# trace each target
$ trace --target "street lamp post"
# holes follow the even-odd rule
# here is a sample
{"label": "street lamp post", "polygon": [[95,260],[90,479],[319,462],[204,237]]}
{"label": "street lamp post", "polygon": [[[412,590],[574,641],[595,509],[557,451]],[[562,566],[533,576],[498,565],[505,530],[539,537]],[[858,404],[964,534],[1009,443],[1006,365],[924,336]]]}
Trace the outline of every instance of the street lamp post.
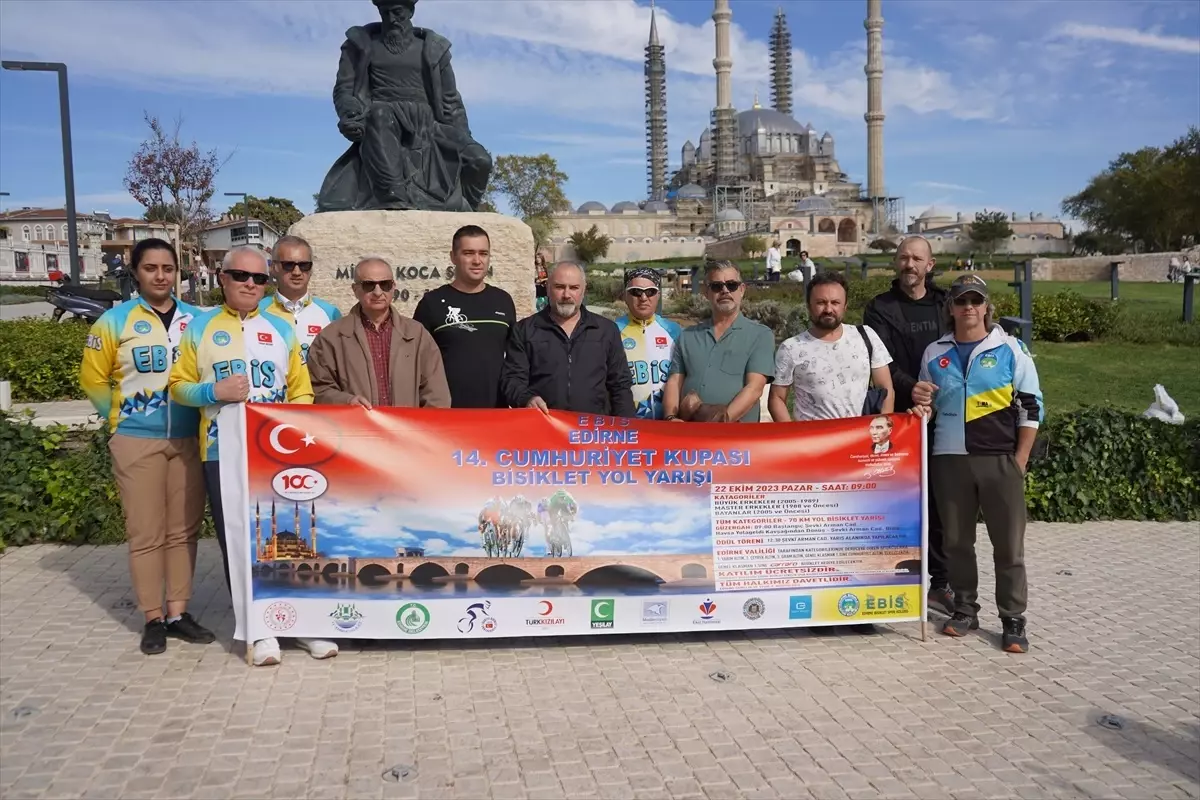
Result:
{"label": "street lamp post", "polygon": [[78,241],[70,121],[67,69],[65,63],[49,62],[5,61],[0,62],[3,69],[18,71],[48,71],[57,73],[58,83],[64,169],[66,215],[68,228],[68,241],[72,280],[75,285],[81,285],[81,270],[79,262]]}

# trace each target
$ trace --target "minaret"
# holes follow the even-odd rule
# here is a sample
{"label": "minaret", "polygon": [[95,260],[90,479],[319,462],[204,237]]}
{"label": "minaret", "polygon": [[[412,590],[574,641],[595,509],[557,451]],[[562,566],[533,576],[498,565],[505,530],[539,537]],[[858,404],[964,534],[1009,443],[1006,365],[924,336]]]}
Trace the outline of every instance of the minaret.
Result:
{"label": "minaret", "polygon": [[294,514],[293,533],[296,535],[297,539],[301,539],[300,526],[300,514],[298,502],[294,503]]}
{"label": "minaret", "polygon": [[715,57],[713,63],[716,73],[716,105],[712,115],[714,182],[718,186],[732,183],[735,179],[737,122],[732,100],[731,75],[732,63],[730,41],[730,23],[732,14],[728,0],[714,0]]}
{"label": "minaret", "polygon": [[256,500],[255,515],[255,560],[261,560],[263,552],[262,550],[260,504]]}
{"label": "minaret", "polygon": [[317,516],[315,510],[315,502],[313,502],[310,511],[310,547],[313,553],[314,557],[318,555],[317,546]]}
{"label": "minaret", "polygon": [[277,547],[278,542],[277,535],[277,523],[276,504],[273,498],[271,508],[271,537],[268,543],[268,555],[272,561],[278,556]]}
{"label": "minaret", "polygon": [[791,38],[783,10],[781,6],[777,11],[770,38],[771,46],[771,79],[772,85],[771,102],[774,109],[788,116],[792,115],[792,81]]}
{"label": "minaret", "polygon": [[664,48],[660,43],[657,30],[654,5],[652,0],[649,40],[645,50],[646,136],[647,144],[648,200],[665,200],[668,164],[667,133],[666,74]]}
{"label": "minaret", "polygon": [[884,119],[882,95],[883,66],[882,53],[882,29],[884,22],[881,13],[881,0],[867,0],[867,18],[864,23],[867,33],[868,56],[865,71],[868,81],[868,108],[864,118],[867,124],[868,160],[868,197],[873,199],[885,197],[883,153],[883,125]]}

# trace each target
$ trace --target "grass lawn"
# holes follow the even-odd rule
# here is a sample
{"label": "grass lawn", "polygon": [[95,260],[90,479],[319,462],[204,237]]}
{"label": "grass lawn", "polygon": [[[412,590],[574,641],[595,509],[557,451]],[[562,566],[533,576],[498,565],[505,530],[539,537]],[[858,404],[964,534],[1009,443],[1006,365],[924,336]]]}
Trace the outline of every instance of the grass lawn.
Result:
{"label": "grass lawn", "polygon": [[1188,419],[1200,414],[1200,372],[1196,368],[1198,352],[1195,347],[1109,343],[1063,343],[1035,342],[1033,346],[1039,378],[1049,413],[1068,411],[1083,405],[1110,405],[1141,414],[1154,401],[1153,386],[1161,382]]}

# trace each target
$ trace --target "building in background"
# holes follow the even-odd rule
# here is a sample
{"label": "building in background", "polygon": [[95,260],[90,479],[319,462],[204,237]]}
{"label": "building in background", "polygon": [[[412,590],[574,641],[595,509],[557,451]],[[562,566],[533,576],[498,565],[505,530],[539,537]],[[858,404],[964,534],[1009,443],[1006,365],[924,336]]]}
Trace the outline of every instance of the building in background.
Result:
{"label": "building in background", "polygon": [[[0,213],[0,282],[47,282],[55,272],[70,273],[69,234],[66,211],[62,208],[26,208]],[[107,211],[94,211],[90,213],[76,213],[76,221],[81,279],[98,280],[106,268],[103,262],[103,242],[111,235],[113,222]]]}
{"label": "building in background", "polygon": [[[1032,212],[1027,215],[1019,215],[1013,211],[1009,223],[1012,233],[1008,240],[998,243],[996,253],[1019,255],[1073,253],[1073,242],[1061,220]],[[977,252],[979,248],[970,238],[971,219],[960,212],[952,215],[932,206],[911,221],[907,228],[908,234],[919,234],[928,240],[934,253],[966,255]],[[898,242],[900,237],[888,237]]]}
{"label": "building in background", "polygon": [[201,243],[200,252],[203,262],[211,268],[217,268],[228,251],[236,247],[250,245],[269,252],[282,235],[267,223],[257,219],[231,218],[224,214],[220,220],[206,229],[201,235]]}

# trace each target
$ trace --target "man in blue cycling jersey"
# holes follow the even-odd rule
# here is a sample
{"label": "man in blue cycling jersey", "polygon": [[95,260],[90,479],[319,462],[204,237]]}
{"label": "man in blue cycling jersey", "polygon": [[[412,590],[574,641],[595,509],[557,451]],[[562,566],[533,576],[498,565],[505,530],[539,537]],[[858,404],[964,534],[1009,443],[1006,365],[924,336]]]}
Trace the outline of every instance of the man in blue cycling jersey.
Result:
{"label": "man in blue cycling jersey", "polygon": [[676,339],[680,333],[680,325],[656,314],[661,286],[661,276],[657,271],[646,267],[637,267],[624,272],[624,299],[629,313],[616,320],[629,366],[637,418],[661,420],[664,416],[662,398]]}

